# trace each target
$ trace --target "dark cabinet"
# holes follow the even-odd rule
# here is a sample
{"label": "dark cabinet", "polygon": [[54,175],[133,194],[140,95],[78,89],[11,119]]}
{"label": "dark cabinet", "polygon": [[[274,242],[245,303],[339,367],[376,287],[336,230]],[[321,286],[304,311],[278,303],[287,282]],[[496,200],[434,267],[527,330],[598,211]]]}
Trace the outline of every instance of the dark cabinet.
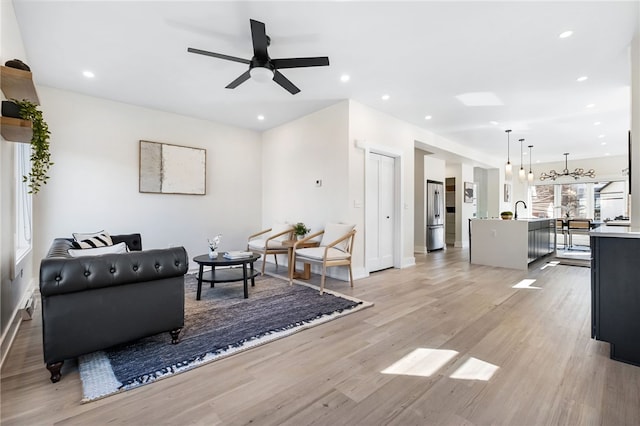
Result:
{"label": "dark cabinet", "polygon": [[553,252],[554,251],[555,225],[555,220],[541,220],[539,221],[531,221],[528,225],[528,259],[529,263],[534,261]]}
{"label": "dark cabinet", "polygon": [[640,366],[640,263],[637,258],[640,251],[640,239],[636,238],[602,237],[591,236],[592,259],[591,272],[592,319],[592,338],[610,343],[610,357],[616,360]]}

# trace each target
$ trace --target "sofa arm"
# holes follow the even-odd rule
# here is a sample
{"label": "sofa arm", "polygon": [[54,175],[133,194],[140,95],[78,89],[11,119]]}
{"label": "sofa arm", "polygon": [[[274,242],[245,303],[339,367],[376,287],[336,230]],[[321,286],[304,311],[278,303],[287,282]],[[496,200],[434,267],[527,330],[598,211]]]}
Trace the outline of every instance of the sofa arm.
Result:
{"label": "sofa arm", "polygon": [[40,266],[40,291],[43,297],[86,290],[161,279],[185,275],[188,269],[188,257],[184,247],[173,247],[173,248],[138,251],[120,254],[108,254],[75,258],[68,258],[52,257],[43,259]]}

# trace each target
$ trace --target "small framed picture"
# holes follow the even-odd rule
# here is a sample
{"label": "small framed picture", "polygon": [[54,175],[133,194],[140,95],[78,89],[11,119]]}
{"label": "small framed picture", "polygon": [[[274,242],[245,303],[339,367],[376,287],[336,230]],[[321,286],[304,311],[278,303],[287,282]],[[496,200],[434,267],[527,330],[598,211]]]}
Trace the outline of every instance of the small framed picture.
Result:
{"label": "small framed picture", "polygon": [[474,187],[472,182],[464,182],[464,202],[467,203],[472,203],[474,198]]}
{"label": "small framed picture", "polygon": [[507,183],[506,183],[504,185],[504,190],[503,201],[506,202],[511,202],[511,184]]}

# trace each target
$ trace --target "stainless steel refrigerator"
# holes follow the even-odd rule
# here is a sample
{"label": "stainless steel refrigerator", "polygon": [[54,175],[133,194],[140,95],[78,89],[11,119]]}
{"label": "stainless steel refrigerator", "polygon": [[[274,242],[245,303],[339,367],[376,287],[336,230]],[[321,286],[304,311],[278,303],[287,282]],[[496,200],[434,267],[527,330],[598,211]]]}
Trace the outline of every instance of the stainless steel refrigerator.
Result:
{"label": "stainless steel refrigerator", "polygon": [[439,250],[444,248],[444,221],[445,217],[444,206],[444,188],[442,182],[427,180],[426,209],[427,214],[426,223],[426,233],[427,251]]}

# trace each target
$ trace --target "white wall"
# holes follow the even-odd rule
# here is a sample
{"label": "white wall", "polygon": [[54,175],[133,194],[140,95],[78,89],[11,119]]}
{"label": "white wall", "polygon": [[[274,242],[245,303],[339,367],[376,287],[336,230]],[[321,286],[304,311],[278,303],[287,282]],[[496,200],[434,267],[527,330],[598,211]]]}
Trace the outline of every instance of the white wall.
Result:
{"label": "white wall", "polygon": [[[15,229],[15,219],[14,186],[16,181],[20,178],[15,175],[14,155],[15,142],[6,141],[0,137],[0,327],[1,331],[0,352],[3,358],[17,328],[16,314],[20,304],[33,287],[37,276],[33,271],[33,252],[27,255],[16,268],[18,275],[14,279],[11,275],[14,249],[13,236]],[[0,4],[0,60],[3,65],[8,60],[16,58],[28,63],[19,29],[16,20],[12,2],[3,0]]]}
{"label": "white wall", "polygon": [[[367,150],[380,153],[391,155],[397,158],[396,162],[399,168],[400,192],[396,196],[399,208],[399,215],[396,219],[399,224],[400,230],[399,241],[397,249],[396,267],[405,267],[415,265],[415,258],[413,254],[414,245],[414,144],[417,134],[417,128],[388,115],[365,106],[357,102],[349,100],[349,156],[350,160],[349,179],[350,192],[349,201],[351,205],[355,205],[361,200],[365,200],[365,167]],[[364,224],[364,208],[356,209]]]}
{"label": "white wall", "polygon": [[[363,255],[364,225],[360,214],[349,203],[348,102],[344,101],[263,133],[262,138],[262,201],[263,207],[262,228],[269,228],[272,224],[285,221],[290,223],[303,222],[310,228],[312,233],[324,229],[326,223],[332,222],[355,223],[357,231],[354,250],[353,267],[355,278],[363,273],[357,270],[358,265],[363,265]],[[343,268],[330,268],[329,275],[343,278],[347,276]],[[316,180],[322,180],[322,186],[316,186]]]}
{"label": "white wall", "polygon": [[[39,91],[44,113],[51,132],[51,152],[53,164],[49,182],[36,197],[34,208],[35,215],[36,259],[43,258],[54,237],[69,237],[72,233],[105,230],[113,234],[138,232],[142,234],[143,248],[161,248],[171,246],[184,246],[191,257],[207,252],[207,238],[219,233],[224,234],[220,250],[237,250],[246,248],[246,237],[261,227],[262,155],[259,133],[210,122],[40,86]],[[143,194],[138,191],[139,165],[139,140],[162,142],[206,149],[206,195]]]}

